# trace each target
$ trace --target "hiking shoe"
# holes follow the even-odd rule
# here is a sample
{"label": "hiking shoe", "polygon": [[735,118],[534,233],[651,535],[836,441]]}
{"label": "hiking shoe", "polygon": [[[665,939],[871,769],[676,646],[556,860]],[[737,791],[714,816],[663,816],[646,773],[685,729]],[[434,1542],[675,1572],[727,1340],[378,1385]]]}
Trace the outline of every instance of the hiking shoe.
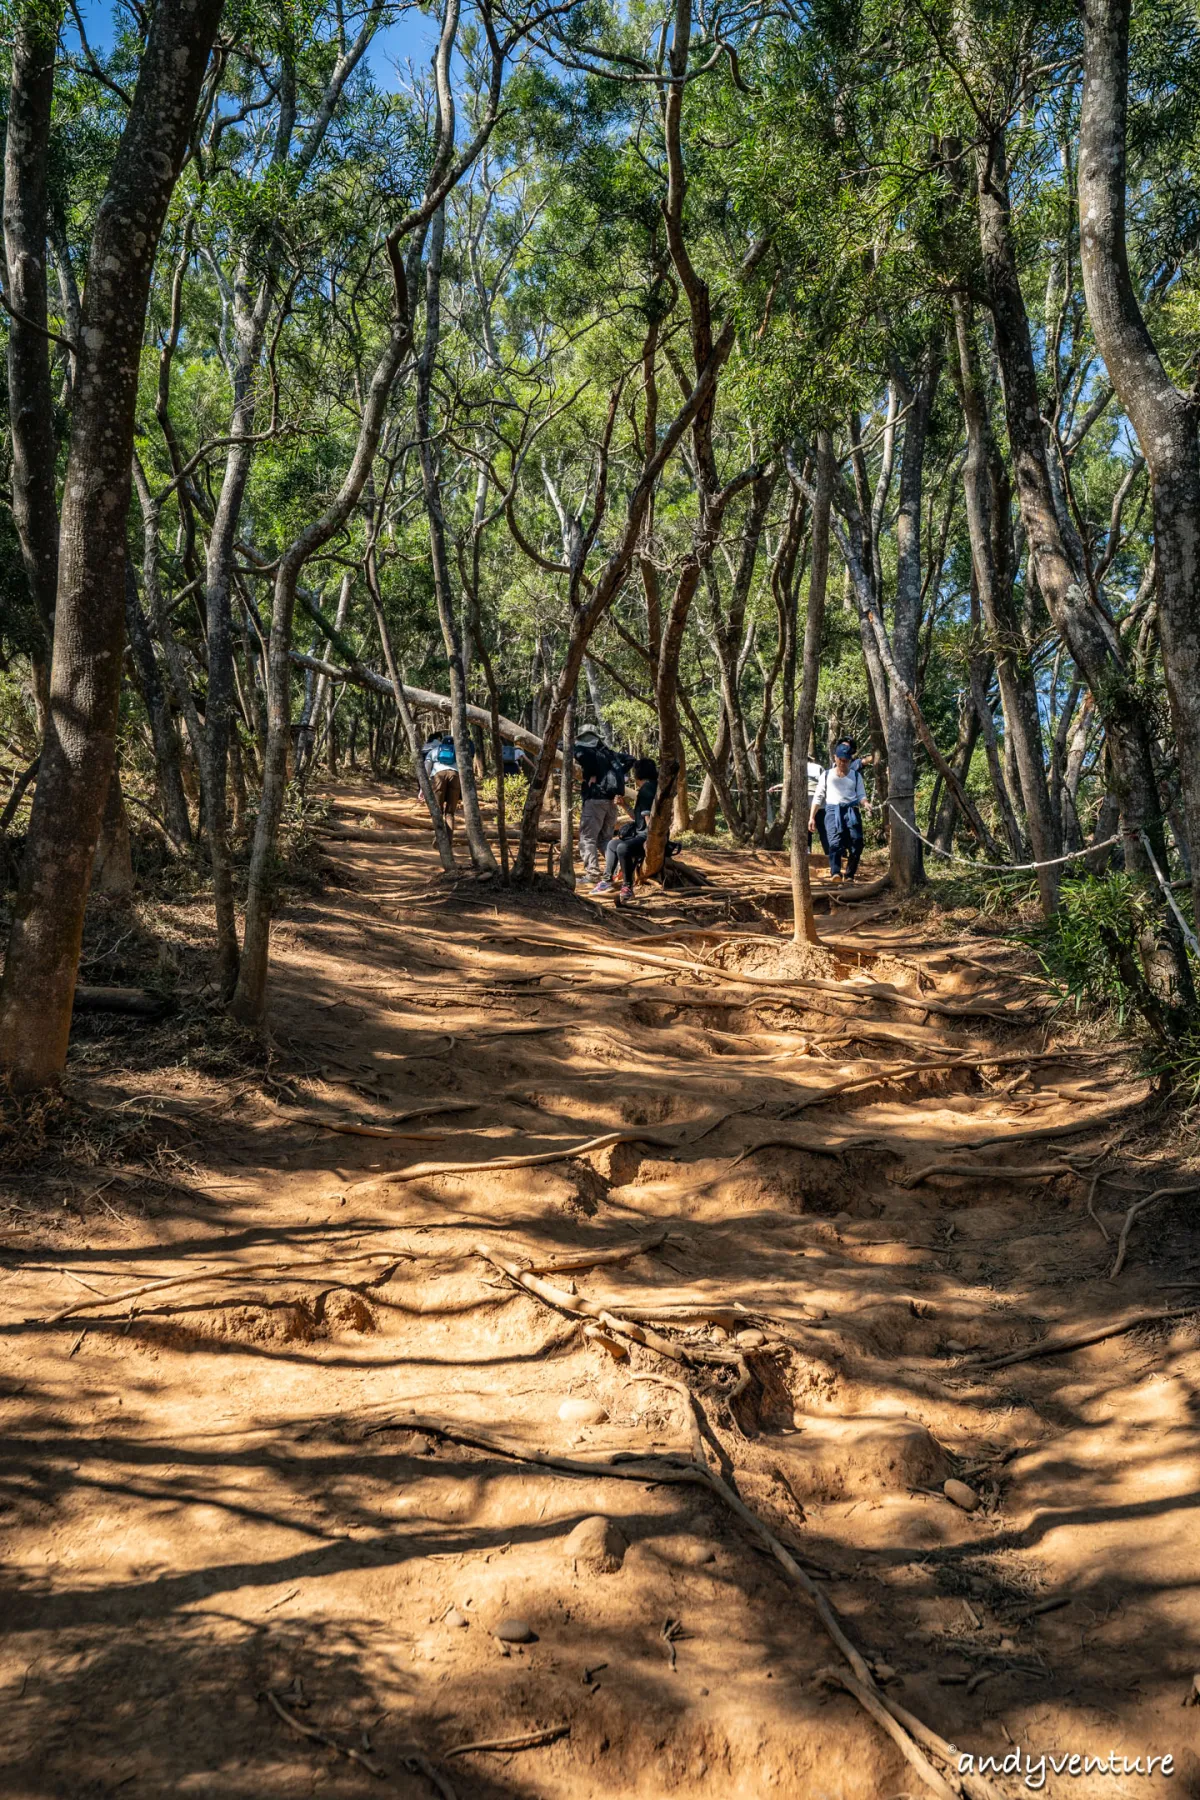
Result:
{"label": "hiking shoe", "polygon": [[634,898],[634,890],[631,884],[626,884],[621,887],[619,896],[620,900],[627,902]]}
{"label": "hiking shoe", "polygon": [[615,891],[615,883],[602,878],[590,891],[591,895],[596,896],[609,894]]}

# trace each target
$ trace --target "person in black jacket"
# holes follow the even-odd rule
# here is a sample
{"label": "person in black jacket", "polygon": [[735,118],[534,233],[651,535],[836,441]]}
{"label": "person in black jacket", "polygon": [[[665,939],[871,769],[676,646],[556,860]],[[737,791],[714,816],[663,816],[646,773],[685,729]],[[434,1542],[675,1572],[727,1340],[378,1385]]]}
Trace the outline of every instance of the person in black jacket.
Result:
{"label": "person in black jacket", "polygon": [[625,799],[626,773],[631,761],[607,746],[594,726],[584,726],[575,737],[574,757],[581,769],[581,806],[579,836],[579,854],[586,873],[594,880],[599,876],[601,862],[618,821],[620,805],[629,806]]}
{"label": "person in black jacket", "polygon": [[652,758],[641,758],[634,763],[633,772],[639,783],[631,821],[621,826],[608,845],[603,877],[591,891],[596,896],[614,892],[614,876],[619,865],[622,882],[619,897],[623,902],[632,899],[634,873],[644,859],[649,817],[657,791],[658,781],[657,765]]}

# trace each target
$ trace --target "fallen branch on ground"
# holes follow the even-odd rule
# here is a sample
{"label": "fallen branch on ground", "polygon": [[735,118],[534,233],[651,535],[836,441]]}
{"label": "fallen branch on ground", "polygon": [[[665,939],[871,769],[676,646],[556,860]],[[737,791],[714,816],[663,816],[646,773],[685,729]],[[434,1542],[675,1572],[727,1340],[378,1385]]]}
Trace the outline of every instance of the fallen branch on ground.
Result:
{"label": "fallen branch on ground", "polygon": [[265,1697],[280,1718],[294,1731],[312,1741],[316,1742],[357,1763],[378,1778],[386,1778],[387,1770],[372,1757],[352,1746],[345,1745],[330,1735],[304,1723],[284,1707],[274,1692],[265,1689]]}
{"label": "fallen branch on ground", "polygon": [[81,985],[76,987],[72,1005],[76,1012],[94,1012],[126,1015],[158,1020],[174,1009],[174,1001],[168,996],[142,989],[107,986],[89,986]]}
{"label": "fallen branch on ground", "polygon": [[741,1368],[743,1360],[737,1353],[687,1347],[665,1338],[648,1327],[648,1323],[615,1316],[602,1304],[558,1288],[512,1261],[497,1254],[480,1242],[472,1246],[476,1253],[521,1287],[549,1306],[575,1317],[595,1320],[616,1335],[644,1345],[666,1359],[685,1366],[712,1363]]}
{"label": "fallen branch on ground", "polygon": [[444,1753],[448,1757],[486,1751],[509,1752],[534,1748],[549,1744],[569,1735],[571,1728],[568,1722],[558,1726],[503,1739],[488,1739],[475,1741],[457,1746]]}
{"label": "fallen branch on ground", "polygon": [[860,1704],[893,1741],[927,1787],[942,1800],[958,1800],[959,1791],[948,1783],[931,1764],[922,1751],[886,1707],[882,1694],[876,1689],[839,1670],[822,1670],[820,1677],[841,1687]]}
{"label": "fallen branch on ground", "polygon": [[754,1533],[811,1601],[833,1642],[849,1663],[859,1682],[871,1692],[877,1692],[869,1666],[845,1634],[840,1618],[820,1588],[775,1535],[705,1463],[693,1396],[684,1384],[655,1377],[686,1398],[691,1455],[673,1460],[652,1454],[619,1463],[566,1458],[524,1448],[470,1427],[453,1425],[418,1414],[397,1417],[366,1427],[369,1436],[389,1429],[425,1433],[490,1454],[592,1480],[600,1478],[696,1486],[713,1493]]}
{"label": "fallen branch on ground", "polygon": [[978,1359],[960,1364],[960,1367],[988,1369],[1008,1366],[1092,1345],[1123,1334],[1140,1326],[1192,1315],[1200,1309],[1200,1301],[1189,1305],[1170,1309],[1137,1313],[1118,1322],[1067,1337],[1047,1339],[1025,1348],[994,1358]]}
{"label": "fallen branch on ground", "polygon": [[1132,1204],[1127,1211],[1120,1234],[1116,1256],[1109,1275],[1109,1280],[1116,1280],[1125,1263],[1130,1232],[1138,1216],[1153,1203],[1161,1198],[1200,1191],[1200,1182],[1194,1181],[1183,1185],[1160,1187]]}

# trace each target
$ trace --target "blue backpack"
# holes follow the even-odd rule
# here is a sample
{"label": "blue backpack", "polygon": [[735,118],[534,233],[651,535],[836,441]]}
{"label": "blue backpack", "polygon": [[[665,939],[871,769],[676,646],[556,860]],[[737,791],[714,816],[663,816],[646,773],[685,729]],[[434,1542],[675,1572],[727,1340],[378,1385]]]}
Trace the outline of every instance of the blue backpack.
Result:
{"label": "blue backpack", "polygon": [[436,754],[435,761],[438,766],[445,766],[456,767],[456,754],[454,745],[452,740],[444,740],[439,744]]}

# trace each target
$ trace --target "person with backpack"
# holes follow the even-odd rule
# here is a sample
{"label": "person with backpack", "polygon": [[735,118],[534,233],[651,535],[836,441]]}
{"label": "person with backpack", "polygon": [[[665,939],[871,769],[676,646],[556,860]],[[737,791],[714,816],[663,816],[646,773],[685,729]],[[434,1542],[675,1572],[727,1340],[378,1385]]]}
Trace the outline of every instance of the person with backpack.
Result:
{"label": "person with backpack", "polygon": [[[853,882],[861,856],[864,842],[861,809],[865,802],[865,789],[861,761],[855,759],[853,741],[842,739],[834,746],[834,763],[822,773],[810,805],[809,832],[815,828],[819,810],[824,809],[823,841],[827,850],[831,878],[839,883],[843,880]],[[847,861],[846,875],[842,873],[843,853]]]}
{"label": "person with backpack", "polygon": [[632,760],[610,749],[595,726],[585,725],[575,736],[574,757],[581,769],[581,809],[579,833],[579,855],[587,875],[594,881],[600,876],[600,864],[619,819],[619,803],[629,806],[625,798],[626,772]]}
{"label": "person with backpack", "polygon": [[634,874],[644,860],[649,818],[657,792],[658,780],[657,763],[649,757],[634,761],[633,772],[639,783],[630,821],[623,823],[608,844],[603,877],[590,892],[597,897],[614,892],[616,869],[620,868],[622,881],[617,903],[632,901]]}
{"label": "person with backpack", "polygon": [[457,765],[455,746],[451,734],[439,734],[427,741],[423,752],[432,787],[449,831],[454,832],[457,808],[461,800],[461,783]]}

